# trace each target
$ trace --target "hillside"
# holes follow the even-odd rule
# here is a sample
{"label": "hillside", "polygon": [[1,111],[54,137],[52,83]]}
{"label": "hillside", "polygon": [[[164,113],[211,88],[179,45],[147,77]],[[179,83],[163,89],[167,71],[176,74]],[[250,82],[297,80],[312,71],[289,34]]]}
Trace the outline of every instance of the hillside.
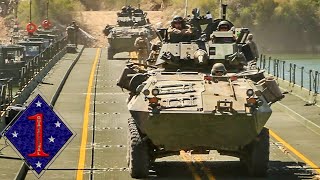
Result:
{"label": "hillside", "polygon": [[[228,4],[227,18],[233,22],[238,27],[248,27],[255,36],[255,39],[258,43],[263,51],[294,53],[309,52],[320,53],[320,37],[318,34],[320,27],[320,0],[223,0],[223,2]],[[162,10],[162,12],[156,12],[154,18],[151,12],[149,18],[154,22],[160,21],[167,22],[174,15],[178,14],[183,15],[185,6],[185,0],[140,0],[134,1],[118,0],[50,0],[49,17],[55,25],[61,24],[63,28],[74,19],[78,20],[82,27],[98,39],[94,46],[105,46],[105,40],[101,32],[103,28],[106,24],[114,24],[116,14],[115,10],[119,11],[121,7],[126,4],[137,7],[139,2],[143,10]],[[208,0],[199,0],[197,1],[189,1],[187,10],[189,14],[193,8],[200,8],[202,13],[211,12],[215,18],[219,17],[219,0],[210,1]],[[46,11],[45,4],[46,1],[40,0],[32,0],[32,21],[38,24],[46,17]],[[29,1],[19,1],[18,14],[18,19],[22,29],[29,20]],[[6,30],[0,30],[5,32],[1,34],[5,39]]]}
{"label": "hillside", "polygon": [[5,44],[8,43],[9,43],[10,39],[9,34],[10,36],[10,29],[6,26],[5,19],[2,17],[0,17],[0,42]]}

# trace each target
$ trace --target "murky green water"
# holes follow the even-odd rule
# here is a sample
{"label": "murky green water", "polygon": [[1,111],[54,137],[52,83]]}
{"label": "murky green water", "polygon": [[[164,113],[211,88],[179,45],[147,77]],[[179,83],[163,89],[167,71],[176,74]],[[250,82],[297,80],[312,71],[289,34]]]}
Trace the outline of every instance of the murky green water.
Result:
{"label": "murky green water", "polygon": [[303,67],[307,70],[311,69],[315,70],[320,71],[320,54],[269,54],[271,55],[266,55],[280,60],[284,60],[288,62],[288,63],[292,63],[296,64],[299,68]]}
{"label": "murky green water", "polygon": [[[270,73],[285,79],[296,84],[301,85],[306,88],[318,91],[320,90],[320,75],[316,73],[317,70],[320,74],[320,54],[266,54],[266,68]],[[277,59],[285,62],[285,64],[281,63],[274,65],[273,59]],[[272,59],[270,63],[270,69],[269,66],[269,62],[268,60],[271,55]],[[312,70],[311,72],[310,74],[310,70]],[[290,65],[291,62],[291,67]]]}

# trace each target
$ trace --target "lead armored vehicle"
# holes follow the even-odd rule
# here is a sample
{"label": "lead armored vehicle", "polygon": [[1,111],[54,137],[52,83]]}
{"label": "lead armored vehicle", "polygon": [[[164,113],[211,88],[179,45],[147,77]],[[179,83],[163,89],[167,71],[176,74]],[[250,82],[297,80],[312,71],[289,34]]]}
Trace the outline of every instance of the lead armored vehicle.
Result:
{"label": "lead armored vehicle", "polygon": [[[249,33],[248,29],[242,28],[236,40],[232,31],[214,31],[210,32],[198,29],[200,36],[195,36],[189,41],[171,43],[165,28],[160,31],[162,41],[162,46],[156,63],[157,69],[140,68],[137,64],[131,64],[126,67],[117,85],[130,91],[130,95],[127,105],[132,117],[128,121],[129,129],[128,152],[128,163],[131,176],[137,178],[144,178],[148,176],[149,168],[156,158],[179,154],[180,150],[188,151],[199,154],[208,154],[210,150],[217,150],[220,154],[238,157],[246,166],[250,175],[255,176],[265,176],[267,172],[269,159],[269,130],[264,127],[272,112],[270,105],[284,97],[273,78],[264,77],[263,72],[256,68],[249,58],[253,55],[244,42]],[[223,18],[210,21],[204,17],[195,16],[197,22],[203,26],[202,22],[208,22],[216,24],[227,20]]]}
{"label": "lead armored vehicle", "polygon": [[136,50],[134,43],[137,37],[141,35],[145,36],[149,40],[153,39],[155,34],[147,17],[147,13],[144,12],[139,8],[136,9],[130,6],[123,6],[122,11],[117,13],[117,25],[113,26],[107,25],[103,32],[107,37],[109,46],[108,47],[108,59],[112,59],[116,53],[125,52],[131,52]]}

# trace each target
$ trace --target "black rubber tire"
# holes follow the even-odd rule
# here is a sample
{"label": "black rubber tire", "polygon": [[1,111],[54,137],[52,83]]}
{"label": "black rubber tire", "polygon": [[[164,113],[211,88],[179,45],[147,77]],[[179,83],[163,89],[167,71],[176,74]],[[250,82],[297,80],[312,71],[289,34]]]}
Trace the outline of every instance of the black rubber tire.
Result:
{"label": "black rubber tire", "polygon": [[147,142],[143,140],[135,122],[133,118],[128,119],[129,131],[129,143],[128,150],[129,150],[128,154],[129,158],[128,159],[129,171],[132,178],[147,178],[149,174],[150,161],[150,157],[149,150]]}
{"label": "black rubber tire", "polygon": [[265,128],[264,127],[256,139],[251,143],[249,145],[247,149],[248,150],[246,159],[246,163],[248,170],[250,176],[259,177],[263,177],[267,176],[268,167],[270,150],[269,151],[270,146],[269,141],[269,129]]}
{"label": "black rubber tire", "polygon": [[114,54],[114,50],[112,49],[110,45],[109,45],[107,49],[108,51],[108,57],[107,55],[108,59],[109,60],[113,59]]}

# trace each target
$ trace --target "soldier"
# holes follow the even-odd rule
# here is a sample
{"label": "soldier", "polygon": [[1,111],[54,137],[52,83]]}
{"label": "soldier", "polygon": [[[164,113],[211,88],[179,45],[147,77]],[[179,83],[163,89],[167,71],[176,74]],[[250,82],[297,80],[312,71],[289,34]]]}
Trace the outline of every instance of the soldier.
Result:
{"label": "soldier", "polygon": [[137,52],[136,50],[137,54],[139,62],[140,63],[145,63],[143,64],[147,63],[145,61],[148,57],[148,45],[149,43],[147,38],[146,38],[144,33],[140,31],[139,36],[135,41],[134,45],[137,50]]}
{"label": "soldier", "polygon": [[220,63],[215,63],[212,68],[211,70],[211,74],[214,76],[222,76],[226,74],[227,72],[226,68],[225,68],[224,64]]}
{"label": "soldier", "polygon": [[259,57],[258,49],[256,44],[253,40],[253,35],[251,34],[248,35],[248,39],[246,43],[247,44],[248,44],[251,50],[252,54],[255,60],[256,59]]}
{"label": "soldier", "polygon": [[154,64],[156,61],[158,57],[160,52],[159,52],[160,50],[161,42],[157,42],[156,44],[152,44],[151,49],[151,51],[147,60],[147,64],[150,65]]}
{"label": "soldier", "polygon": [[108,23],[103,31],[104,35],[107,36],[109,35],[112,28]]}
{"label": "soldier", "polygon": [[124,5],[121,9],[121,13],[124,14],[128,13],[127,12],[127,7],[125,6]]}
{"label": "soldier", "polygon": [[183,42],[187,42],[191,41],[192,36],[193,34],[190,26],[186,24],[185,20],[180,16],[175,16],[172,21],[171,24],[171,25],[168,30],[169,38],[170,42],[173,43]]}
{"label": "soldier", "polygon": [[221,21],[218,25],[217,30],[220,31],[229,31],[231,28],[231,26],[229,22],[227,21]]}
{"label": "soldier", "polygon": [[77,34],[79,30],[79,26],[77,25],[75,21],[73,21],[72,24],[69,25],[66,30],[67,30],[68,38],[68,43],[73,44],[75,44],[76,48],[77,46]]}

